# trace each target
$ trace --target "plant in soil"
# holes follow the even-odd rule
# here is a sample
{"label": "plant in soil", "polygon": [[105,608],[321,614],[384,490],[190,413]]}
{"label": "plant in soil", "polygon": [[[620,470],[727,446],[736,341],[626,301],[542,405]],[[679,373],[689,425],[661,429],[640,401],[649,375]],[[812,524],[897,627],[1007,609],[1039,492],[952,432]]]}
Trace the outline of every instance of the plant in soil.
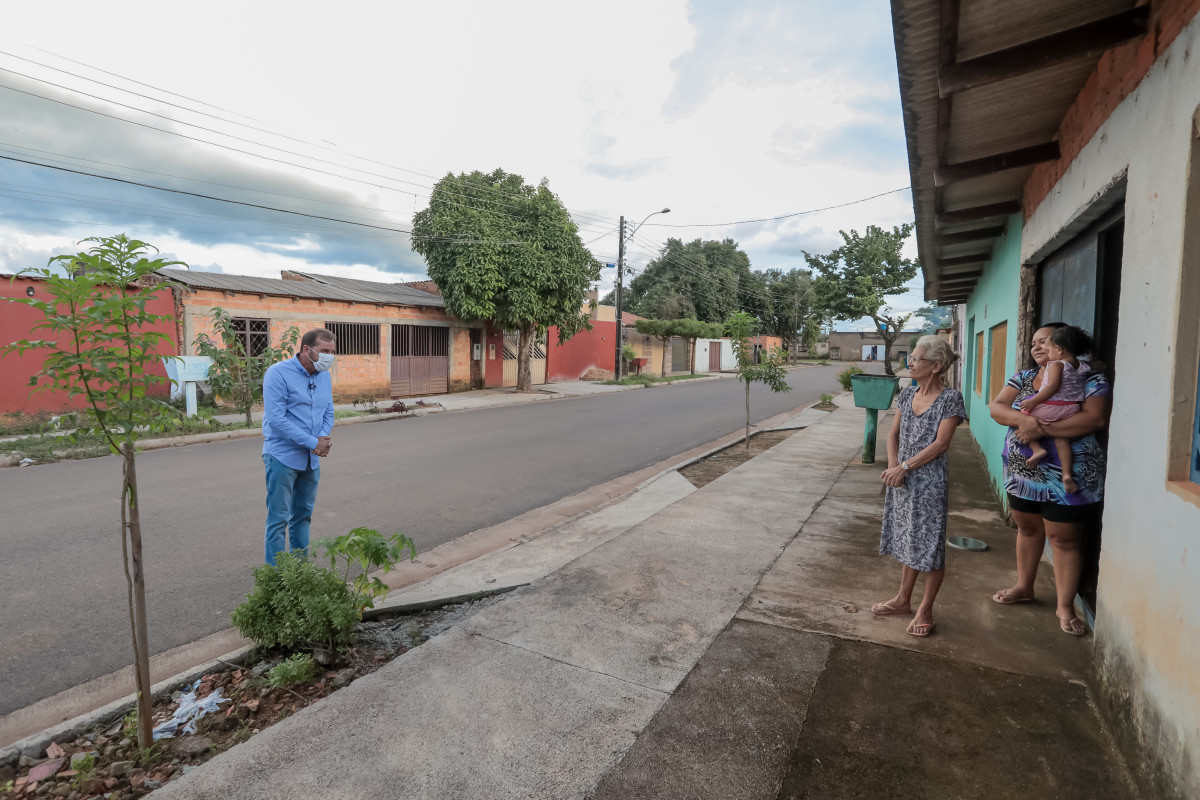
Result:
{"label": "plant in soil", "polygon": [[820,397],[820,405],[825,406],[831,405],[833,398],[831,394],[826,393],[822,393]]}
{"label": "plant in soil", "polygon": [[758,321],[746,312],[735,312],[725,323],[726,334],[731,340],[737,366],[737,379],[745,384],[745,408],[746,416],[744,444],[747,451],[750,446],[750,385],[755,382],[761,382],[773,392],[788,392],[791,388],[786,381],[787,373],[785,367],[786,355],[782,348],[759,354],[757,360],[750,339],[757,329]]}
{"label": "plant in soil", "polygon": [[316,677],[318,669],[317,665],[312,656],[306,653],[298,653],[274,666],[268,673],[267,686],[271,688],[282,688],[310,682]]}
{"label": "plant in soil", "polygon": [[85,783],[89,780],[96,765],[96,759],[94,755],[89,754],[74,762],[72,766],[76,773],[72,781],[72,786],[77,790],[81,791]]}
{"label": "plant in soil", "polygon": [[855,364],[851,364],[844,370],[837,374],[837,379],[845,391],[852,391],[852,375],[865,373],[863,369]]}
{"label": "plant in soil", "polygon": [[174,320],[170,314],[153,314],[146,309],[162,289],[153,276],[158,269],[183,263],[148,257],[154,247],[121,234],[115,237],[94,237],[84,240],[96,245],[87,251],[52,257],[46,267],[21,271],[40,278],[40,291],[33,297],[14,299],[41,314],[31,330],[44,338],[20,340],[0,348],[0,354],[35,350],[44,356],[42,368],[29,379],[35,390],[64,392],[69,398],[82,398],[87,405],[62,425],[75,430],[63,438],[74,443],[81,434],[99,436],[110,451],[121,456],[122,476],[120,491],[122,557],[126,580],[138,709],[138,742],[144,749],[152,744],[148,633],[142,551],[141,510],[143,506],[136,475],[136,443],[141,435],[162,432],[175,414],[167,401],[147,391],[168,380],[155,372],[171,348],[171,336],[160,328]]}
{"label": "plant in soil", "polygon": [[386,538],[376,530],[360,527],[343,536],[316,540],[314,546],[323,548],[330,561],[330,569],[337,569],[340,560],[343,567],[343,581],[349,581],[352,568],[356,566],[361,570],[352,583],[356,613],[360,620],[365,609],[374,607],[374,601],[386,598],[389,588],[381,579],[369,573],[381,569],[385,573],[391,572],[407,550],[410,561],[415,559],[417,553],[414,541],[398,532]]}
{"label": "plant in soil", "polygon": [[261,565],[254,569],[255,584],[247,599],[232,612],[231,620],[240,633],[262,647],[292,650],[299,648],[322,648],[331,652],[339,652],[353,644],[358,617],[354,595],[343,578],[332,570],[319,566],[300,555],[291,552],[278,554],[275,565]]}

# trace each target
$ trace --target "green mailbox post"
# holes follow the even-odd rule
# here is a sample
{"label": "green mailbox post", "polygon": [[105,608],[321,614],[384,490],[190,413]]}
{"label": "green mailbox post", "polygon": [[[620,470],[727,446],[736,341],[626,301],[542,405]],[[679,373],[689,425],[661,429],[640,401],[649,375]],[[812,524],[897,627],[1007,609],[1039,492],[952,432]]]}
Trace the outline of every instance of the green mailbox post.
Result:
{"label": "green mailbox post", "polygon": [[888,409],[898,390],[899,378],[893,376],[866,374],[854,374],[851,379],[854,400],[856,407],[866,408],[866,419],[861,463],[868,464],[874,463],[877,432],[877,419],[878,411]]}

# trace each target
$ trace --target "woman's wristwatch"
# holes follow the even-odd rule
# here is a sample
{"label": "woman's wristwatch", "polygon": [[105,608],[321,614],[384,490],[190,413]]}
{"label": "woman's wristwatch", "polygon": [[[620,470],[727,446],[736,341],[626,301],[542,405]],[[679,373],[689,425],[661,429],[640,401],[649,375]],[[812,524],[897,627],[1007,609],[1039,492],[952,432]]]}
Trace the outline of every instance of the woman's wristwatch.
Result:
{"label": "woman's wristwatch", "polygon": [[907,461],[901,462],[901,466],[906,472],[910,470],[910,469],[909,465]]}

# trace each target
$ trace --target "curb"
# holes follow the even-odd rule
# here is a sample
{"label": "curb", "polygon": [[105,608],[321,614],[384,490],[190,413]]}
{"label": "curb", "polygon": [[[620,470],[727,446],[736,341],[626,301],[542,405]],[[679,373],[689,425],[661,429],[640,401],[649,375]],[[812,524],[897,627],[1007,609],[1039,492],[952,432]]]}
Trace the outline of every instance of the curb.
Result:
{"label": "curb", "polygon": [[[664,470],[638,485],[631,494],[641,490],[669,473],[678,471],[713,455],[738,443],[741,440],[736,440],[727,444],[713,448]],[[773,427],[756,431],[750,435],[753,437],[758,434],[777,429]],[[819,401],[810,404],[797,413],[797,416],[815,406]],[[820,423],[824,420],[818,420],[813,423],[802,428],[793,429],[799,431]]]}
{"label": "curb", "polygon": [[411,603],[405,603],[368,609],[363,611],[363,620],[374,620],[386,615],[415,613],[508,593],[530,584],[526,582],[498,587],[460,595]]}

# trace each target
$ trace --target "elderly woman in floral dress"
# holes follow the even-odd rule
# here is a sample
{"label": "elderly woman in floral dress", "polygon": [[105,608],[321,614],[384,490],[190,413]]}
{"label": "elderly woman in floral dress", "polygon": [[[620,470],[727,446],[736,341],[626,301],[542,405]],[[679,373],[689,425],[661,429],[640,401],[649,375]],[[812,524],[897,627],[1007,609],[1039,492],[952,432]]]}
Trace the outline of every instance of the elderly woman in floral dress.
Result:
{"label": "elderly woman in floral dress", "polygon": [[921,601],[906,633],[922,638],[934,633],[933,605],[944,577],[948,495],[948,450],[954,433],[966,416],[962,394],[946,385],[949,370],[956,357],[947,343],[937,336],[920,337],[909,360],[909,374],[918,384],[901,389],[888,439],[888,467],[882,474],[882,482],[888,487],[879,553],[892,556],[901,563],[900,589],[895,596],[871,607],[876,616],[913,614],[910,603],[919,573],[926,573],[925,586]]}

